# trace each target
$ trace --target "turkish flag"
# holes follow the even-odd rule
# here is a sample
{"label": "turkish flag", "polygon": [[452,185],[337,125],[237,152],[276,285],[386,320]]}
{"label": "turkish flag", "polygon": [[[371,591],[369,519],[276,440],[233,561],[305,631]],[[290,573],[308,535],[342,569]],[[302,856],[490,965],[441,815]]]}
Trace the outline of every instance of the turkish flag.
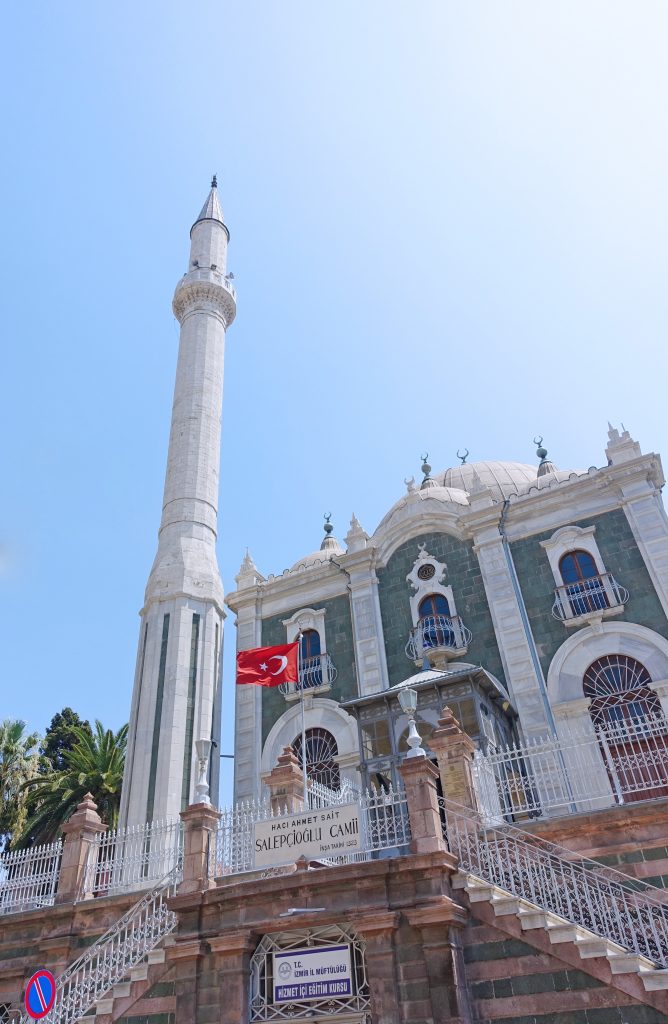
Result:
{"label": "turkish flag", "polygon": [[263,647],[237,652],[237,684],[252,684],[270,687],[279,685],[286,682],[298,683],[298,642],[270,647]]}

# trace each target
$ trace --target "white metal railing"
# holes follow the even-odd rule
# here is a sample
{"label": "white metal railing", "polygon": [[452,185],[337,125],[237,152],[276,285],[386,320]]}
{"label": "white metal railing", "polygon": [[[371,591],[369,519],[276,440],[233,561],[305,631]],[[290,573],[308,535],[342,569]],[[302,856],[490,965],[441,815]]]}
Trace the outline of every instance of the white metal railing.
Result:
{"label": "white metal railing", "polygon": [[278,689],[286,698],[299,695],[301,691],[324,686],[331,686],[337,677],[338,672],[329,654],[324,653],[307,659],[301,659],[299,669],[299,682],[289,682],[280,684]]}
{"label": "white metal railing", "polygon": [[[362,793],[349,789],[334,792],[316,783],[311,785],[308,809],[323,809],[348,803],[358,803],[360,808],[361,850],[340,858],[327,859],[332,863],[343,863],[352,860],[367,859],[377,851],[398,849],[408,846],[411,838],[409,818],[405,792],[391,788],[387,791],[372,789]],[[254,826],[256,822],[287,816],[287,810],[273,811],[269,800],[242,802],[222,811],[217,831],[209,852],[209,876],[215,877],[255,871],[254,854]],[[292,863],[289,854],[281,864]]]}
{"label": "white metal railing", "polygon": [[439,614],[426,616],[420,619],[418,623],[410,632],[408,641],[405,648],[407,656],[412,660],[417,661],[430,651],[449,651],[456,653],[466,650],[472,638],[472,633],[463,623],[459,615],[449,616]]}
{"label": "white metal railing", "polygon": [[629,598],[629,592],[617,582],[610,573],[604,573],[557,587],[555,591],[555,600],[552,611],[554,617],[563,621],[625,605]]}
{"label": "white metal railing", "polygon": [[308,792],[309,808],[315,809],[342,804],[357,802],[360,798],[360,790],[352,785],[348,780],[343,779],[339,790],[333,790],[314,779],[308,779]]}
{"label": "white metal railing", "polygon": [[[56,979],[57,999],[53,1008],[43,1020],[48,1024],[73,1024],[118,983],[168,934],[177,926],[177,915],[168,908],[167,900],[176,890],[180,869],[180,863],[160,883],[147,893],[117,922],[76,960]],[[21,1024],[29,1024],[29,1017],[25,1013],[21,1018]]]}
{"label": "white metal railing", "polygon": [[460,870],[470,873],[571,923],[582,927],[664,967],[668,967],[668,907],[665,892],[596,863],[514,827],[490,828],[473,810],[442,800],[447,824],[445,831],[450,851],[458,857]]}
{"label": "white metal railing", "polygon": [[633,721],[611,722],[595,730],[572,732],[562,737],[535,740],[523,746],[514,746],[492,754],[474,753],[473,776],[479,805],[489,822],[512,820],[519,816],[546,817],[594,809],[634,800],[668,794],[668,723],[664,719],[647,717]]}
{"label": "white metal railing", "polygon": [[114,830],[99,835],[94,843],[90,846],[82,890],[81,898],[121,893],[148,887],[166,876],[180,860],[183,840],[182,826],[179,820],[166,820],[135,826],[122,830]]}
{"label": "white metal railing", "polygon": [[59,840],[53,843],[5,853],[0,856],[0,914],[11,913],[53,905],[58,881],[63,843]]}

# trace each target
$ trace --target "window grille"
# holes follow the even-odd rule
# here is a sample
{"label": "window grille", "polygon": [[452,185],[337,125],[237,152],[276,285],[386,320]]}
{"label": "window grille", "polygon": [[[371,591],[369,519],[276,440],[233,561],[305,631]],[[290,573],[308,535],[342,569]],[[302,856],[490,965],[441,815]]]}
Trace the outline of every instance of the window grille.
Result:
{"label": "window grille", "polygon": [[591,664],[585,673],[583,683],[584,696],[591,698],[590,713],[594,725],[598,728],[625,721],[638,722],[648,718],[662,717],[661,705],[657,696],[649,687],[652,678],[643,664],[625,655],[610,655],[599,659]]}
{"label": "window grille", "polygon": [[[307,777],[327,787],[331,790],[339,790],[341,785],[339,768],[336,759],[338,755],[338,747],[334,736],[327,730],[320,728],[307,729],[305,734],[306,744],[306,771]],[[294,740],[292,745],[295,755],[301,766],[303,762],[302,749],[302,737],[300,733]]]}

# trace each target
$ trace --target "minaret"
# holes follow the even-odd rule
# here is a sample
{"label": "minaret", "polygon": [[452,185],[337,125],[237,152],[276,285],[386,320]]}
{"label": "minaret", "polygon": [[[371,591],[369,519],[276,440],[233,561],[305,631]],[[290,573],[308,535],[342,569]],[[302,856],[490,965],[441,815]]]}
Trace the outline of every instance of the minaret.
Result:
{"label": "minaret", "polygon": [[[217,515],[225,332],[237,313],[235,293],[225,269],[229,232],[224,223],[214,175],[207,200],[191,230],[189,269],[176,287],[172,310],[181,325],[161,523],[156,556],[148,580],[143,605],[120,815],[121,827],[175,816],[191,802],[196,782],[195,740],[205,737],[219,741],[222,634],[223,630],[223,589],[216,557]],[[212,801],[217,800],[219,747],[212,748],[210,777]]]}

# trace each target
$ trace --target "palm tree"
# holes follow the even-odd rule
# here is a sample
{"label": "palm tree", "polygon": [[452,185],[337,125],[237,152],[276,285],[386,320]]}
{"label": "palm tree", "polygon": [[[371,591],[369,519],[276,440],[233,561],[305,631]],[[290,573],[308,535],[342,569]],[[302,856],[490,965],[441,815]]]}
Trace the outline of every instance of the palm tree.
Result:
{"label": "palm tree", "polygon": [[39,735],[35,733],[24,735],[26,723],[20,720],[6,719],[0,723],[0,853],[8,843],[14,833],[20,831],[25,822],[26,814],[26,801],[22,790],[25,783],[36,773],[38,765],[38,754],[34,749],[39,741]]}
{"label": "palm tree", "polygon": [[45,843],[55,839],[62,825],[67,821],[86,794],[90,792],[95,800],[101,819],[112,828],[117,826],[128,729],[127,724],[116,732],[105,730],[97,719],[92,734],[83,728],[74,728],[75,742],[72,749],[63,753],[64,770],[29,780],[23,787],[29,792],[30,803],[34,810],[14,846],[21,847],[34,843]]}

